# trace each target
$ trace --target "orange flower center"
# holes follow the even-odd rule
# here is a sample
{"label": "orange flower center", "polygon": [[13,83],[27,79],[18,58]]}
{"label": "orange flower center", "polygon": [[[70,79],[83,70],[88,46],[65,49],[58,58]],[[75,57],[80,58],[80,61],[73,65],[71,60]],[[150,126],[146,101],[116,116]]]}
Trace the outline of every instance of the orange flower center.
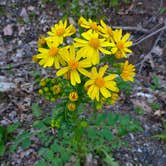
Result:
{"label": "orange flower center", "polygon": [[52,47],[51,49],[50,47],[49,54],[51,56],[56,56],[58,53],[58,48],[56,47]]}
{"label": "orange flower center", "polygon": [[65,30],[63,27],[59,27],[56,31],[56,33],[58,36],[62,36],[64,34]]}
{"label": "orange flower center", "polygon": [[77,101],[78,99],[78,94],[75,92],[71,92],[69,96],[69,99],[72,101]]}
{"label": "orange flower center", "polygon": [[95,38],[91,38],[89,42],[90,46],[96,49],[98,49],[100,45],[100,43],[99,39]]}
{"label": "orange flower center", "polygon": [[117,43],[117,47],[120,49],[124,49],[124,42],[120,41]]}
{"label": "orange flower center", "polygon": [[95,81],[95,85],[100,88],[101,88],[105,85],[105,81],[104,78],[97,78]]}
{"label": "orange flower center", "polygon": [[97,24],[94,22],[90,23],[90,25],[91,29],[96,30],[97,30]]}
{"label": "orange flower center", "polygon": [[75,70],[79,67],[79,63],[77,61],[73,60],[72,59],[69,63],[69,68],[70,66],[71,70]]}

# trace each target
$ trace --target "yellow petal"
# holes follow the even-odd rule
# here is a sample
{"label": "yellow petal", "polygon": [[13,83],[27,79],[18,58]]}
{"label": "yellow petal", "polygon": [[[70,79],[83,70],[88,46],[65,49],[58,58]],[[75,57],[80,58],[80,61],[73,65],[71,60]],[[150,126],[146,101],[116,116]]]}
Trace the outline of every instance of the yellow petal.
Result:
{"label": "yellow petal", "polygon": [[111,97],[111,94],[106,88],[102,87],[104,88],[100,88],[100,91],[105,98]]}
{"label": "yellow petal", "polygon": [[70,77],[71,83],[74,87],[76,84],[75,76],[73,72],[71,72]]}
{"label": "yellow petal", "polygon": [[100,77],[104,77],[103,76],[108,67],[108,65],[104,65],[103,67],[100,67],[99,72]]}
{"label": "yellow petal", "polygon": [[109,51],[101,47],[102,48],[99,48],[100,51],[105,54],[111,54],[111,51]]}
{"label": "yellow petal", "polygon": [[109,81],[114,79],[119,75],[115,74],[111,74],[105,77],[104,78],[105,81]]}
{"label": "yellow petal", "polygon": [[75,80],[77,83],[81,83],[80,77],[77,71],[76,70],[74,71],[70,72],[74,74],[73,75],[75,79]]}
{"label": "yellow petal", "polygon": [[60,76],[67,72],[68,70],[69,72],[69,67],[63,67],[65,68],[61,68],[61,69],[57,71],[56,75],[59,76]]}
{"label": "yellow petal", "polygon": [[130,38],[130,34],[128,33],[127,33],[123,36],[122,41],[125,42]]}
{"label": "yellow petal", "polygon": [[88,80],[85,84],[84,86],[86,87],[91,85],[94,84],[94,80]]}
{"label": "yellow petal", "polygon": [[107,88],[112,91],[116,92],[120,91],[119,90],[116,85],[116,82],[112,81],[107,81],[105,84],[106,88]]}
{"label": "yellow petal", "polygon": [[90,73],[86,70],[82,68],[80,68],[78,69],[80,73],[90,78],[91,78],[91,73]]}

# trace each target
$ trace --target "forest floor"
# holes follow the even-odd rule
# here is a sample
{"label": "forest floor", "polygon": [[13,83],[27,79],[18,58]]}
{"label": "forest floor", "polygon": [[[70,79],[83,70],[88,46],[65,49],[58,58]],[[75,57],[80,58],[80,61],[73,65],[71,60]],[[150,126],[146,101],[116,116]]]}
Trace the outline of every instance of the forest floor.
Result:
{"label": "forest floor", "polygon": [[[117,104],[111,109],[119,113],[128,114],[137,119],[138,119],[143,129],[142,133],[129,134],[124,138],[130,143],[130,147],[123,147],[114,151],[113,156],[123,166],[166,166],[166,141],[152,137],[165,131],[162,121],[166,120],[166,79],[166,60],[165,56],[166,48],[166,1],[154,0],[135,0],[128,4],[121,3],[117,8],[106,8],[103,11],[105,21],[113,27],[122,27],[123,31],[131,33],[134,45],[132,46],[133,52],[129,59],[131,63],[136,64],[137,72],[136,80],[133,86],[131,95],[129,97],[122,94]],[[0,124],[6,126],[18,121],[21,122],[21,127],[18,132],[22,131],[29,127],[33,120],[31,108],[32,103],[38,103],[43,106],[48,105],[47,101],[40,97],[35,89],[34,77],[34,73],[39,71],[44,75],[45,71],[32,61],[32,56],[37,53],[37,41],[39,36],[45,35],[52,25],[64,16],[64,11],[60,9],[57,5],[53,5],[53,2],[45,3],[35,0],[5,0],[0,2],[0,84],[6,82],[10,88],[0,92]],[[0,166],[28,166],[33,165],[39,158],[35,149],[31,147],[25,150],[19,149],[11,156],[7,151],[4,157],[0,157]],[[74,23],[74,15],[70,17],[70,21]],[[88,3],[88,1],[83,1],[83,3]]]}

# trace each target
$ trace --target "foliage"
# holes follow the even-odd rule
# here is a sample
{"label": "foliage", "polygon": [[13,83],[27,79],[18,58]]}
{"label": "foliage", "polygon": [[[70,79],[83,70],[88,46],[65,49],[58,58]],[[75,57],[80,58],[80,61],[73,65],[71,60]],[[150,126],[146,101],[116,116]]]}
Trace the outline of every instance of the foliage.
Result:
{"label": "foliage", "polygon": [[82,2],[77,0],[70,0],[72,1],[64,0],[42,0],[44,4],[49,2],[58,5],[61,11],[64,11],[64,16],[68,17],[69,16],[73,16],[77,18],[79,18],[81,16],[94,18],[99,17],[104,17],[103,14],[104,7],[105,8],[116,8],[122,3],[127,4],[131,3],[132,0],[109,0],[111,1],[103,0],[98,0],[94,1],[90,0]]}
{"label": "foliage", "polygon": [[162,120],[163,130],[160,134],[155,135],[154,138],[160,139],[166,141],[166,120]]}
{"label": "foliage", "polygon": [[12,139],[12,135],[16,130],[19,126],[21,124],[17,123],[14,123],[7,126],[8,127],[0,126],[0,156],[3,156],[5,153],[6,149],[6,145],[7,141],[11,140]]}
{"label": "foliage", "polygon": [[150,86],[152,90],[161,90],[160,83],[160,78],[158,76],[154,75],[152,78],[152,84]]}
{"label": "foliage", "polygon": [[[34,115],[36,119],[32,126],[34,132],[25,131],[18,135],[10,149],[12,153],[19,145],[24,149],[28,148],[33,143],[32,138],[38,138],[40,143],[40,147],[38,153],[42,159],[36,163],[37,166],[42,165],[64,165],[68,162],[70,163],[73,156],[74,156],[74,162],[80,164],[83,162],[87,154],[96,154],[103,158],[102,163],[105,163],[117,166],[119,164],[113,160],[112,153],[113,149],[118,148],[122,146],[126,146],[126,142],[122,139],[124,135],[133,132],[138,131],[142,131],[142,129],[137,121],[131,119],[131,117],[127,115],[121,115],[116,113],[110,112],[100,112],[96,115],[95,113],[87,119],[84,115],[80,120],[76,117],[72,117],[72,121],[68,122],[59,120],[64,118],[64,113],[58,116],[57,112],[58,110],[63,109],[63,105],[58,106],[54,109],[53,114],[56,112],[56,115],[52,116],[48,114],[44,119],[42,114],[36,116],[35,112],[41,109],[33,103],[32,107]],[[55,121],[57,115],[58,117],[59,119]],[[81,113],[84,110],[80,110]],[[41,110],[38,112],[42,112]]]}

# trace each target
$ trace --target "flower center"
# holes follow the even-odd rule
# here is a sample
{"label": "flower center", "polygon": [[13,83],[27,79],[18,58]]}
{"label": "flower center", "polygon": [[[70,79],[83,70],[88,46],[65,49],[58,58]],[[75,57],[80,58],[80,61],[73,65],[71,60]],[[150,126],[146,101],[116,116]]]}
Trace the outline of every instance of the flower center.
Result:
{"label": "flower center", "polygon": [[51,49],[50,47],[49,54],[49,55],[53,57],[57,55],[58,53],[58,48],[56,47],[52,47]]}
{"label": "flower center", "polygon": [[124,49],[124,43],[121,41],[120,40],[117,44],[117,47],[120,49]]}
{"label": "flower center", "polygon": [[79,67],[79,63],[77,61],[73,60],[72,59],[69,63],[69,68],[70,66],[71,70],[75,70]]}
{"label": "flower center", "polygon": [[91,29],[96,30],[97,30],[97,24],[94,22],[90,23],[90,25]]}
{"label": "flower center", "polygon": [[95,38],[91,38],[89,42],[90,46],[96,49],[98,49],[100,45],[100,43],[99,39]]}
{"label": "flower center", "polygon": [[63,27],[59,27],[56,31],[56,33],[58,36],[62,36],[63,35],[65,31]]}
{"label": "flower center", "polygon": [[105,85],[105,81],[104,78],[97,78],[95,81],[95,85],[100,88],[101,88]]}
{"label": "flower center", "polygon": [[110,36],[112,37],[113,36],[113,32],[111,28],[109,27],[107,27],[107,31]]}

